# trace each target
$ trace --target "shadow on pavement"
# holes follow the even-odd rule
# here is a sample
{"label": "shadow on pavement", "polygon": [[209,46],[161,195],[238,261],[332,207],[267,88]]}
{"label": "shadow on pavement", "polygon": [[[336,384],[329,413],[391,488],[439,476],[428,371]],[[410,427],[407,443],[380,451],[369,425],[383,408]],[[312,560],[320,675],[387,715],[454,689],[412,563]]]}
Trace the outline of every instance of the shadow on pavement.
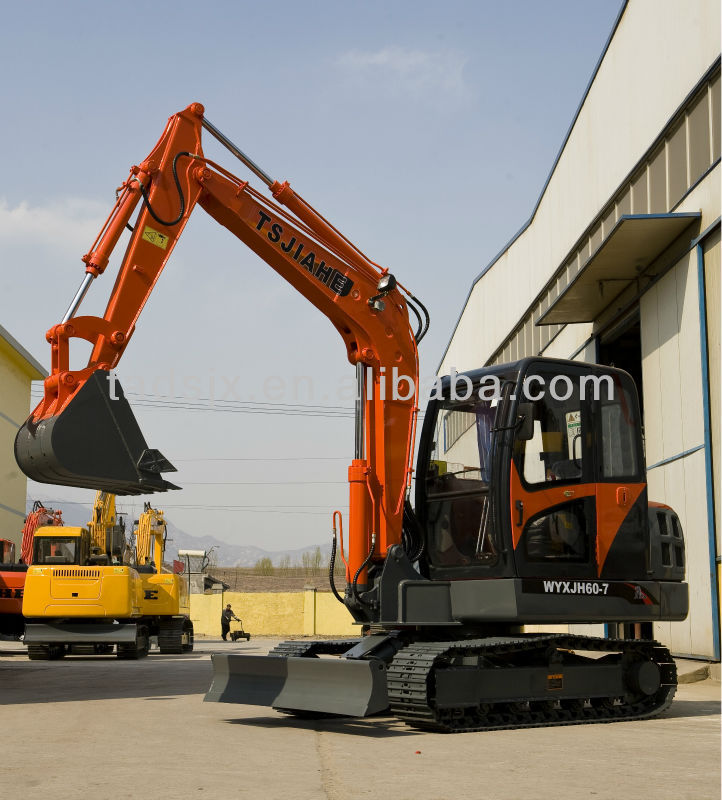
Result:
{"label": "shadow on pavement", "polygon": [[719,701],[705,700],[675,700],[669,709],[664,713],[663,717],[667,718],[672,717],[676,718],[683,717],[711,716],[720,715],[721,705]]}
{"label": "shadow on pavement", "polygon": [[[322,717],[311,719],[296,718],[290,715],[279,715],[247,718],[225,719],[225,723],[272,729],[293,728],[380,738],[415,735],[424,735],[423,731],[408,728],[401,722],[391,717],[375,717],[361,719]],[[685,718],[720,715],[720,702],[708,700],[681,700],[673,702],[672,708],[656,719],[673,718]],[[641,724],[646,720],[636,720]],[[587,727],[596,723],[588,723]],[[546,729],[540,725],[538,729]]]}
{"label": "shadow on pavement", "polygon": [[70,657],[60,661],[46,662],[13,661],[0,664],[0,705],[14,705],[135,698],[156,699],[167,697],[196,694],[203,695],[209,688],[212,677],[211,661],[201,655],[189,654],[181,656],[167,656],[153,655],[138,661],[120,661],[115,657]]}
{"label": "shadow on pavement", "polygon": [[428,735],[423,732],[406,727],[402,722],[390,717],[352,718],[331,718],[305,719],[279,714],[275,716],[229,719],[223,720],[228,724],[241,725],[271,729],[279,729],[290,728],[320,732],[343,734],[373,738]]}

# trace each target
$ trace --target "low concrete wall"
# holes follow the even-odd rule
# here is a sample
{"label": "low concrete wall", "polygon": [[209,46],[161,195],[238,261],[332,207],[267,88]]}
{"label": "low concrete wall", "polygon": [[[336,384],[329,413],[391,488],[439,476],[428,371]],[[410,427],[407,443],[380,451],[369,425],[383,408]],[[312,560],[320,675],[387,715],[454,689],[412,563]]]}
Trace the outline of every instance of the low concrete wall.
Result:
{"label": "low concrete wall", "polygon": [[234,612],[243,622],[244,630],[253,635],[288,636],[300,635],[343,636],[360,636],[360,627],[353,625],[352,617],[344,606],[330,593],[308,589],[301,592],[252,593],[236,592],[191,595],[190,612],[196,634],[217,637],[221,631],[220,619],[223,608],[230,602]]}

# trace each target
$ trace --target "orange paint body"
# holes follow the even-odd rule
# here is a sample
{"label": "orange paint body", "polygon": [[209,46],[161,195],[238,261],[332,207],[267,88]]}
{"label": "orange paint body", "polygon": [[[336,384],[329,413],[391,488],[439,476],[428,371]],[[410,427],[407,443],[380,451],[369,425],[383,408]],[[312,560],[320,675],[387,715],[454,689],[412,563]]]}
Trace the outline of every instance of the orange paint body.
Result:
{"label": "orange paint body", "polygon": [[[561,484],[531,491],[525,489],[519,476],[516,466],[512,460],[510,480],[510,506],[513,547],[517,548],[527,521],[539,513],[575,499],[594,497],[596,501],[596,555],[597,575],[601,575],[608,553],[623,522],[632,507],[646,487],[646,483],[624,484],[611,483]],[[523,502],[523,513],[520,521],[518,515],[516,501]]]}
{"label": "orange paint body", "polygon": [[[0,567],[0,615],[22,615],[22,599],[26,576],[26,571],[3,571],[1,564]],[[0,619],[0,632],[2,628],[2,622]]]}

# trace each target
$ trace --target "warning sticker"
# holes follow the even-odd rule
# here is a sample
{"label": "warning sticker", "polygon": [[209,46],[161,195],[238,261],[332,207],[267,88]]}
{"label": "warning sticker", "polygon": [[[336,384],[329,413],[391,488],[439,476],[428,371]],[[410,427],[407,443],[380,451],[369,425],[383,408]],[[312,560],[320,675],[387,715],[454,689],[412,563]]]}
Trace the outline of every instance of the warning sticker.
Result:
{"label": "warning sticker", "polygon": [[[572,411],[566,413],[566,422],[569,459],[576,459],[575,451],[575,445],[577,438],[581,438],[581,411]],[[578,446],[576,449],[578,453],[582,449]]]}
{"label": "warning sticker", "polygon": [[553,691],[554,690],[559,690],[563,689],[563,674],[560,673],[556,674],[547,674],[547,690]]}
{"label": "warning sticker", "polygon": [[164,250],[166,250],[169,239],[167,235],[161,233],[149,226],[146,226],[143,231],[142,239],[147,241],[156,246]]}

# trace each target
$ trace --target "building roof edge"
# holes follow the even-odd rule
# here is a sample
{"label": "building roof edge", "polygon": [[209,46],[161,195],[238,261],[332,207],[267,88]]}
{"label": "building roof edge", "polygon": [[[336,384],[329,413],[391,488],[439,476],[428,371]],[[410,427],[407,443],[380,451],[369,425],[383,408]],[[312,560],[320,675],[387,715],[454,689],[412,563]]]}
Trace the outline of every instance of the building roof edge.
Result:
{"label": "building roof edge", "polygon": [[28,370],[33,380],[39,380],[44,379],[49,375],[44,367],[0,324],[0,338],[4,340],[26,363],[29,368]]}

